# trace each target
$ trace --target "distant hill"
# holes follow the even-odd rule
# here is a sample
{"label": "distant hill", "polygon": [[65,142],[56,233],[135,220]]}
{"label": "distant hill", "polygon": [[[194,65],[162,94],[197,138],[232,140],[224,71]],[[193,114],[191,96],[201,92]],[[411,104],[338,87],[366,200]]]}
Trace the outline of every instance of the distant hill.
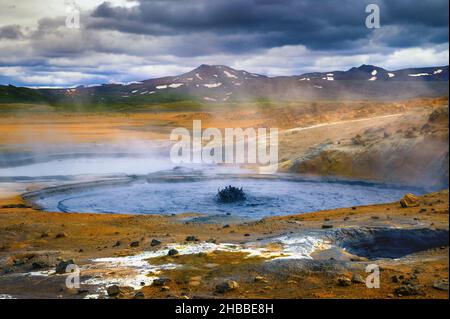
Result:
{"label": "distant hill", "polygon": [[269,77],[242,70],[238,70],[222,65],[203,65],[185,74],[141,81],[128,84],[107,84],[96,86],[82,86],[66,89],[34,89],[11,86],[0,86],[0,103],[42,103],[57,105],[141,105],[182,101],[195,101],[205,103],[223,103],[254,100],[303,100],[326,99],[399,99],[419,97],[432,97],[448,95],[449,66],[414,68],[392,71],[371,65],[364,65],[344,71],[337,71],[308,73],[296,76]]}

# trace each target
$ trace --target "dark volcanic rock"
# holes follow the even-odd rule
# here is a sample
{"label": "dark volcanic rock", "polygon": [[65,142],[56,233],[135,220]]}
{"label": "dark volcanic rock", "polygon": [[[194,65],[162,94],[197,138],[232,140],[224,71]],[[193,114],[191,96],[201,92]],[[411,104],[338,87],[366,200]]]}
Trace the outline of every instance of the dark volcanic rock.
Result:
{"label": "dark volcanic rock", "polygon": [[138,242],[140,241],[134,241],[130,243],[130,247],[138,247],[140,243]]}
{"label": "dark volcanic rock", "polygon": [[110,296],[116,296],[120,294],[121,292],[120,287],[116,285],[112,285],[112,286],[107,287],[107,294]]}
{"label": "dark volcanic rock", "polygon": [[154,286],[162,286],[160,287],[164,286],[172,280],[169,278],[158,278],[154,280],[153,283]]}
{"label": "dark volcanic rock", "polygon": [[150,246],[152,246],[152,247],[161,245],[161,241],[160,241],[156,239],[152,239],[151,244],[150,242]]}
{"label": "dark volcanic rock", "polygon": [[442,280],[436,281],[434,282],[432,287],[435,289],[443,291],[449,291],[449,284],[448,280],[444,279]]}
{"label": "dark volcanic rock", "polygon": [[230,280],[228,280],[216,285],[215,290],[215,292],[223,294],[229,291],[235,290],[239,288],[239,284],[237,282]]}
{"label": "dark volcanic rock", "polygon": [[62,274],[66,273],[66,270],[69,265],[75,264],[75,263],[73,259],[69,259],[71,260],[61,261],[59,262],[56,267],[55,272],[58,274]]}
{"label": "dark volcanic rock", "polygon": [[187,236],[185,240],[188,242],[195,242],[200,240],[195,236]]}
{"label": "dark volcanic rock", "polygon": [[403,285],[395,289],[395,293],[399,296],[410,296],[423,294],[423,293],[417,285],[410,283],[409,284]]}

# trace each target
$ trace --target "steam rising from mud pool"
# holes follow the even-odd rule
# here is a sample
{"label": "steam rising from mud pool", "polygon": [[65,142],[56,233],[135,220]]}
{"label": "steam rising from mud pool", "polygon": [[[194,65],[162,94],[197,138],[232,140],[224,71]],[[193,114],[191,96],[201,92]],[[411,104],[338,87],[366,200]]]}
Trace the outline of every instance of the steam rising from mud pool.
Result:
{"label": "steam rising from mud pool", "polygon": [[[313,179],[291,174],[260,175],[254,172],[237,168],[209,165],[195,165],[183,167],[175,167],[164,154],[164,147],[114,148],[103,146],[92,149],[79,149],[71,153],[54,153],[22,155],[4,160],[0,166],[0,180],[26,183],[36,181],[51,186],[25,196],[44,209],[49,211],[95,213],[154,214],[201,213],[211,216],[223,216],[230,215],[240,218],[258,219],[269,216],[292,214],[347,207],[396,201],[408,192],[422,193],[411,187],[353,181]],[[233,203],[218,203],[216,196],[218,190],[229,185],[244,189],[246,200]]]}

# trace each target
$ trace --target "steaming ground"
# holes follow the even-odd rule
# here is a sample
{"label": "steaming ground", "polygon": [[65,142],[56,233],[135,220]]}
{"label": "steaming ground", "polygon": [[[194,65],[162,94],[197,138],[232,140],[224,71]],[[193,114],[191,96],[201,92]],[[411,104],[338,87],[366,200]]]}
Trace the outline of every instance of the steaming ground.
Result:
{"label": "steaming ground", "polygon": [[[448,184],[448,99],[438,99],[384,102],[321,102],[316,104],[290,103],[277,107],[252,105],[191,112],[155,112],[128,114],[50,114],[43,112],[24,116],[0,114],[0,298],[360,298],[448,298],[448,190],[423,195],[413,207],[403,208],[398,201],[407,192],[422,193],[423,182],[427,192]],[[177,168],[167,164],[166,157],[168,135],[173,127],[191,127],[192,119],[203,119],[202,127],[227,128],[231,123],[238,127],[278,127],[280,131],[280,157],[285,175],[255,179],[254,171],[225,167],[200,167]],[[230,184],[244,187],[249,193],[249,204],[223,209],[212,200],[218,188]],[[66,274],[54,274],[58,262],[71,259],[82,268],[82,289],[67,289],[64,284]],[[360,277],[366,278],[365,266],[370,263],[382,267],[380,289],[367,289]],[[69,211],[71,214],[39,210],[21,195],[30,192],[39,196],[34,199],[48,203],[51,210]],[[225,216],[229,218],[206,218],[197,214],[171,214],[193,210],[208,210],[211,216]],[[237,288],[224,292],[217,291],[216,286],[230,280],[235,281]],[[118,295],[108,296],[105,289],[112,284],[120,285]],[[78,214],[85,209],[89,212],[112,212],[121,214]],[[179,249],[179,255],[168,256],[168,250]],[[154,284],[153,279],[162,279],[164,286]],[[316,179],[301,174],[316,174]],[[267,217],[289,213],[295,215]],[[363,206],[382,202],[392,203]]]}

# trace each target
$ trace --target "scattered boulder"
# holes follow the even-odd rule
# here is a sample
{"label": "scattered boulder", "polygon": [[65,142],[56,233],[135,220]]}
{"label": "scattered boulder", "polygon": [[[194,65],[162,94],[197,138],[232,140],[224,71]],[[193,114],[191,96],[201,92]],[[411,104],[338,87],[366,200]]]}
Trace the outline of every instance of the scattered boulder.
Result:
{"label": "scattered boulder", "polygon": [[117,285],[113,285],[108,287],[107,287],[106,291],[107,291],[108,296],[114,297],[120,294],[121,292],[121,290],[119,286]]}
{"label": "scattered boulder", "polygon": [[329,229],[333,228],[333,225],[329,224],[323,224],[322,227],[322,229]]}
{"label": "scattered boulder", "polygon": [[187,236],[185,240],[188,242],[196,242],[200,240],[195,236]]}
{"label": "scattered boulder", "polygon": [[239,284],[235,281],[231,280],[228,280],[216,285],[215,290],[215,292],[222,294],[235,290],[239,288]]}
{"label": "scattered boulder", "polygon": [[338,277],[337,280],[338,285],[342,287],[350,286],[352,282],[349,278],[345,276],[340,276],[342,277]]}
{"label": "scattered boulder", "polygon": [[411,296],[423,294],[419,287],[416,285],[412,283],[408,283],[408,284],[403,285],[395,289],[395,293],[399,296]]}
{"label": "scattered boulder", "polygon": [[169,257],[170,256],[174,256],[179,254],[178,250],[174,249],[170,249],[168,252]]}
{"label": "scattered boulder", "polygon": [[158,246],[162,244],[161,241],[160,241],[156,239],[152,239],[150,245],[150,246],[155,247],[153,246]]}
{"label": "scattered boulder", "polygon": [[400,201],[400,203],[402,208],[415,207],[419,206],[419,199],[414,195],[410,193],[407,193]]}
{"label": "scattered boulder", "polygon": [[443,279],[434,282],[432,287],[435,289],[443,291],[449,291],[449,283],[447,279]]}
{"label": "scattered boulder", "polygon": [[130,247],[138,247],[140,245],[139,241],[133,241],[130,243]]}
{"label": "scattered boulder", "polygon": [[165,285],[171,281],[171,279],[169,278],[164,277],[162,278],[158,278],[153,281],[153,285],[156,286],[162,287],[163,286],[167,286]]}
{"label": "scattered boulder", "polygon": [[65,260],[63,260],[58,263],[56,267],[55,272],[58,274],[62,274],[66,273],[66,270],[69,265],[75,264],[74,260],[72,259],[64,261]]}
{"label": "scattered boulder", "polygon": [[365,284],[365,280],[363,278],[360,274],[353,274],[352,278],[352,282],[355,283]]}
{"label": "scattered boulder", "polygon": [[254,278],[254,282],[257,283],[266,283],[268,282],[266,278],[262,276],[257,276]]}
{"label": "scattered boulder", "polygon": [[134,295],[134,299],[143,299],[145,298],[145,294],[142,292],[138,292]]}
{"label": "scattered boulder", "polygon": [[122,244],[121,243],[120,241],[116,241],[116,243],[112,246],[114,247],[118,247]]}

